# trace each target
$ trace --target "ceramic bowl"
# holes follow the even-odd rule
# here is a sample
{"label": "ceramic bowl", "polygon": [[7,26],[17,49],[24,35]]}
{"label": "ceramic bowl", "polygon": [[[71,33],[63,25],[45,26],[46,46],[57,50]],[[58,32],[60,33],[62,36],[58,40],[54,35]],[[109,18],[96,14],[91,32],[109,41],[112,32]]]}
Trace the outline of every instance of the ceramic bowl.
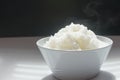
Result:
{"label": "ceramic bowl", "polygon": [[44,58],[46,62],[50,68],[53,73],[53,75],[57,78],[65,80],[70,80],[81,79],[83,80],[92,78],[98,74],[102,65],[106,58],[110,50],[113,43],[113,41],[109,38],[101,36],[97,36],[98,38],[99,39],[104,42],[108,43],[109,44],[104,47],[100,48],[91,50],[79,51],[72,51],[58,50],[50,49],[43,47],[43,46],[48,39],[49,41],[49,37],[43,38],[37,41],[36,43]]}

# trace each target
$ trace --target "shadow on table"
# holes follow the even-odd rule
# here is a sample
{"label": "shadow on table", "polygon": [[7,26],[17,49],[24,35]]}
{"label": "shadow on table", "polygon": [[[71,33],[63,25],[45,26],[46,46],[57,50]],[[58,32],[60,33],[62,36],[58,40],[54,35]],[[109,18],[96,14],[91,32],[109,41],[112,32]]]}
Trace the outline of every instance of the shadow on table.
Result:
{"label": "shadow on table", "polygon": [[[100,72],[97,76],[92,79],[89,80],[116,80],[115,76],[111,73],[106,71],[100,71]],[[43,80],[59,80],[61,79],[57,79],[51,74],[47,76],[42,79]]]}

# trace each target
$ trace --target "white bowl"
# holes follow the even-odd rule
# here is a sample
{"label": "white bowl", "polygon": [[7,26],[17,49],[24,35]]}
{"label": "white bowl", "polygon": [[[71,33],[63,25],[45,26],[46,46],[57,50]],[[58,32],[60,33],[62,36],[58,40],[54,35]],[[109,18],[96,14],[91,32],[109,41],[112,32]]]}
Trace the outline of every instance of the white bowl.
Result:
{"label": "white bowl", "polygon": [[77,51],[70,51],[58,50],[50,49],[43,47],[43,45],[49,38],[50,37],[43,38],[37,41],[37,43],[36,43],[44,58],[46,62],[50,68],[53,73],[54,76],[60,79],[64,79],[68,80],[73,79],[89,79],[95,76],[96,76],[97,73],[99,73],[101,66],[106,58],[110,50],[113,43],[114,42],[110,39],[106,37],[101,36],[97,36],[98,38],[99,39],[107,43],[108,43],[108,45],[102,48],[95,49],[93,50]]}

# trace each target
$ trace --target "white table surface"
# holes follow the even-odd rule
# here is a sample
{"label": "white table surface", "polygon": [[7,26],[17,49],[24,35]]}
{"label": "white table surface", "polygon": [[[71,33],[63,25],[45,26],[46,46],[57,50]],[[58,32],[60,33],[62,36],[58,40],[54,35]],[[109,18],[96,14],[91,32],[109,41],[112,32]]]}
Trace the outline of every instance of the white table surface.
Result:
{"label": "white table surface", "polygon": [[[51,70],[50,72],[49,68],[44,61],[44,60],[37,47],[36,44],[35,44],[38,39],[40,39],[40,37],[20,37],[16,38],[0,38],[0,80],[57,80],[52,75]],[[104,63],[101,69],[101,73],[92,80],[120,80],[120,41],[120,36],[107,36],[113,39],[114,43],[114,44],[109,54],[107,59]]]}

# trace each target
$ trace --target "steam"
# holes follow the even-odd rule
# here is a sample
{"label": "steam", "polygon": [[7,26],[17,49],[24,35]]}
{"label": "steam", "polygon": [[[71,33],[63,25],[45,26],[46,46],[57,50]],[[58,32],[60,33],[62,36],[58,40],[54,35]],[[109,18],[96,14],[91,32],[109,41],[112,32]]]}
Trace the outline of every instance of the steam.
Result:
{"label": "steam", "polygon": [[106,31],[108,31],[108,28],[110,32],[107,33],[110,34],[108,33],[113,32],[113,30],[117,31],[118,29],[115,30],[113,27],[115,27],[120,26],[120,22],[119,24],[120,18],[120,12],[118,8],[119,6],[120,8],[119,3],[117,6],[117,2],[118,3],[120,2],[112,1],[114,2],[108,1],[107,2],[103,0],[98,0],[100,1],[96,0],[93,0],[95,1],[91,0],[86,6],[83,10],[83,11],[86,15],[89,19],[90,17],[90,21],[93,21],[96,26],[96,29],[100,31],[97,32],[106,33]]}
{"label": "steam", "polygon": [[102,3],[94,1],[95,2],[91,1],[93,2],[89,2],[83,11],[85,12],[87,16],[91,17],[92,16],[96,16],[96,17],[100,16],[97,10],[97,7],[101,5],[102,5]]}

